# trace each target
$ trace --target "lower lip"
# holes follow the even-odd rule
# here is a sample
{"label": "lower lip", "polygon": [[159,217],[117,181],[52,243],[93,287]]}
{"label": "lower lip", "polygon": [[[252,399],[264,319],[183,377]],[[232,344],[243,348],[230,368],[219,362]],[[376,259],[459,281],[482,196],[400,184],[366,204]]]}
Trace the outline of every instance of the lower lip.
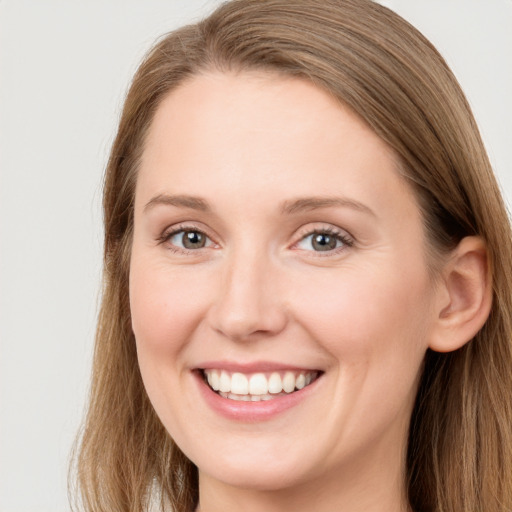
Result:
{"label": "lower lip", "polygon": [[251,402],[252,401],[240,401],[224,398],[212,390],[205,382],[201,373],[197,371],[193,371],[194,375],[198,384],[200,392],[207,404],[217,413],[231,420],[250,423],[266,421],[275,417],[287,410],[299,404],[309,396],[317,386],[320,376],[310,384],[302,389],[286,395],[282,395],[271,400]]}

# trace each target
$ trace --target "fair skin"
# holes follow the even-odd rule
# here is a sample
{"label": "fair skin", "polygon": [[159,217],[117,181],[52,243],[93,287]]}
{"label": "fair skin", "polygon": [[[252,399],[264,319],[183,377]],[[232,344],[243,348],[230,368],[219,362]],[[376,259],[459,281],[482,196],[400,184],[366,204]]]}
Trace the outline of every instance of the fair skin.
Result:
{"label": "fair skin", "polygon": [[[445,278],[433,281],[428,271],[421,215],[412,191],[397,172],[397,162],[392,152],[359,118],[307,81],[257,72],[236,74],[210,73],[194,77],[171,93],[159,106],[147,138],[137,182],[130,276],[130,304],[140,367],[146,390],[159,418],[183,452],[199,467],[200,511],[387,511],[408,511],[404,478],[407,431],[424,354],[428,347],[452,351],[469,339],[479,321],[462,331],[454,318],[476,302],[468,296],[479,295],[480,305],[473,310],[485,315],[485,251],[476,238],[451,258]],[[268,381],[272,373],[313,380],[299,391],[270,396],[271,400],[239,401],[220,395],[205,382],[204,375],[224,371],[228,377],[241,372],[249,381],[256,373]],[[466,285],[462,269],[475,286]]]}

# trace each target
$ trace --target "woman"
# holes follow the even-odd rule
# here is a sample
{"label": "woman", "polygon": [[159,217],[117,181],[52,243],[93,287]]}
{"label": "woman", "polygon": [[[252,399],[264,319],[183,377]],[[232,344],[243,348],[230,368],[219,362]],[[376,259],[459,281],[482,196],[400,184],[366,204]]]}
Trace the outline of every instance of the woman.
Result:
{"label": "woman", "polygon": [[227,3],[202,22],[169,34],[151,51],[139,69],[129,92],[107,170],[104,197],[105,223],[105,287],[97,337],[90,406],[79,453],[79,479],[86,510],[144,510],[158,499],[162,510],[297,510],[504,511],[512,509],[511,458],[511,237],[509,221],[470,109],[453,75],[435,49],[411,26],[388,10],[367,0],[241,0]]}

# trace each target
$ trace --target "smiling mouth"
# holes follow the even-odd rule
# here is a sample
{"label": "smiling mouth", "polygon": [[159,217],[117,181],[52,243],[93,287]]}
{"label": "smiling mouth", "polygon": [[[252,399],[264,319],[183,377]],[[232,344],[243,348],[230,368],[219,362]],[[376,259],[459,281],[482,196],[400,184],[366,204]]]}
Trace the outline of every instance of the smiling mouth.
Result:
{"label": "smiling mouth", "polygon": [[308,386],[318,379],[321,373],[317,370],[277,371],[265,373],[261,372],[248,374],[217,369],[202,369],[201,373],[206,384],[215,392],[224,398],[239,401],[250,401],[254,402],[270,400],[296,392]]}

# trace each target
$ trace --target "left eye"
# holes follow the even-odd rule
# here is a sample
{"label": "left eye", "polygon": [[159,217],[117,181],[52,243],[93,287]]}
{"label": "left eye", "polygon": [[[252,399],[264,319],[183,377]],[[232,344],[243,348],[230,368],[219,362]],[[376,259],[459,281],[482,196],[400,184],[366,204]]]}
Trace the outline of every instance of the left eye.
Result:
{"label": "left eye", "polygon": [[314,232],[300,240],[297,246],[299,249],[306,250],[312,250],[318,252],[325,252],[334,250],[344,246],[350,245],[346,239],[342,235],[326,232]]}
{"label": "left eye", "polygon": [[173,245],[180,248],[190,250],[199,249],[210,246],[212,242],[205,234],[200,231],[194,230],[181,230],[170,234],[168,237],[168,241]]}

